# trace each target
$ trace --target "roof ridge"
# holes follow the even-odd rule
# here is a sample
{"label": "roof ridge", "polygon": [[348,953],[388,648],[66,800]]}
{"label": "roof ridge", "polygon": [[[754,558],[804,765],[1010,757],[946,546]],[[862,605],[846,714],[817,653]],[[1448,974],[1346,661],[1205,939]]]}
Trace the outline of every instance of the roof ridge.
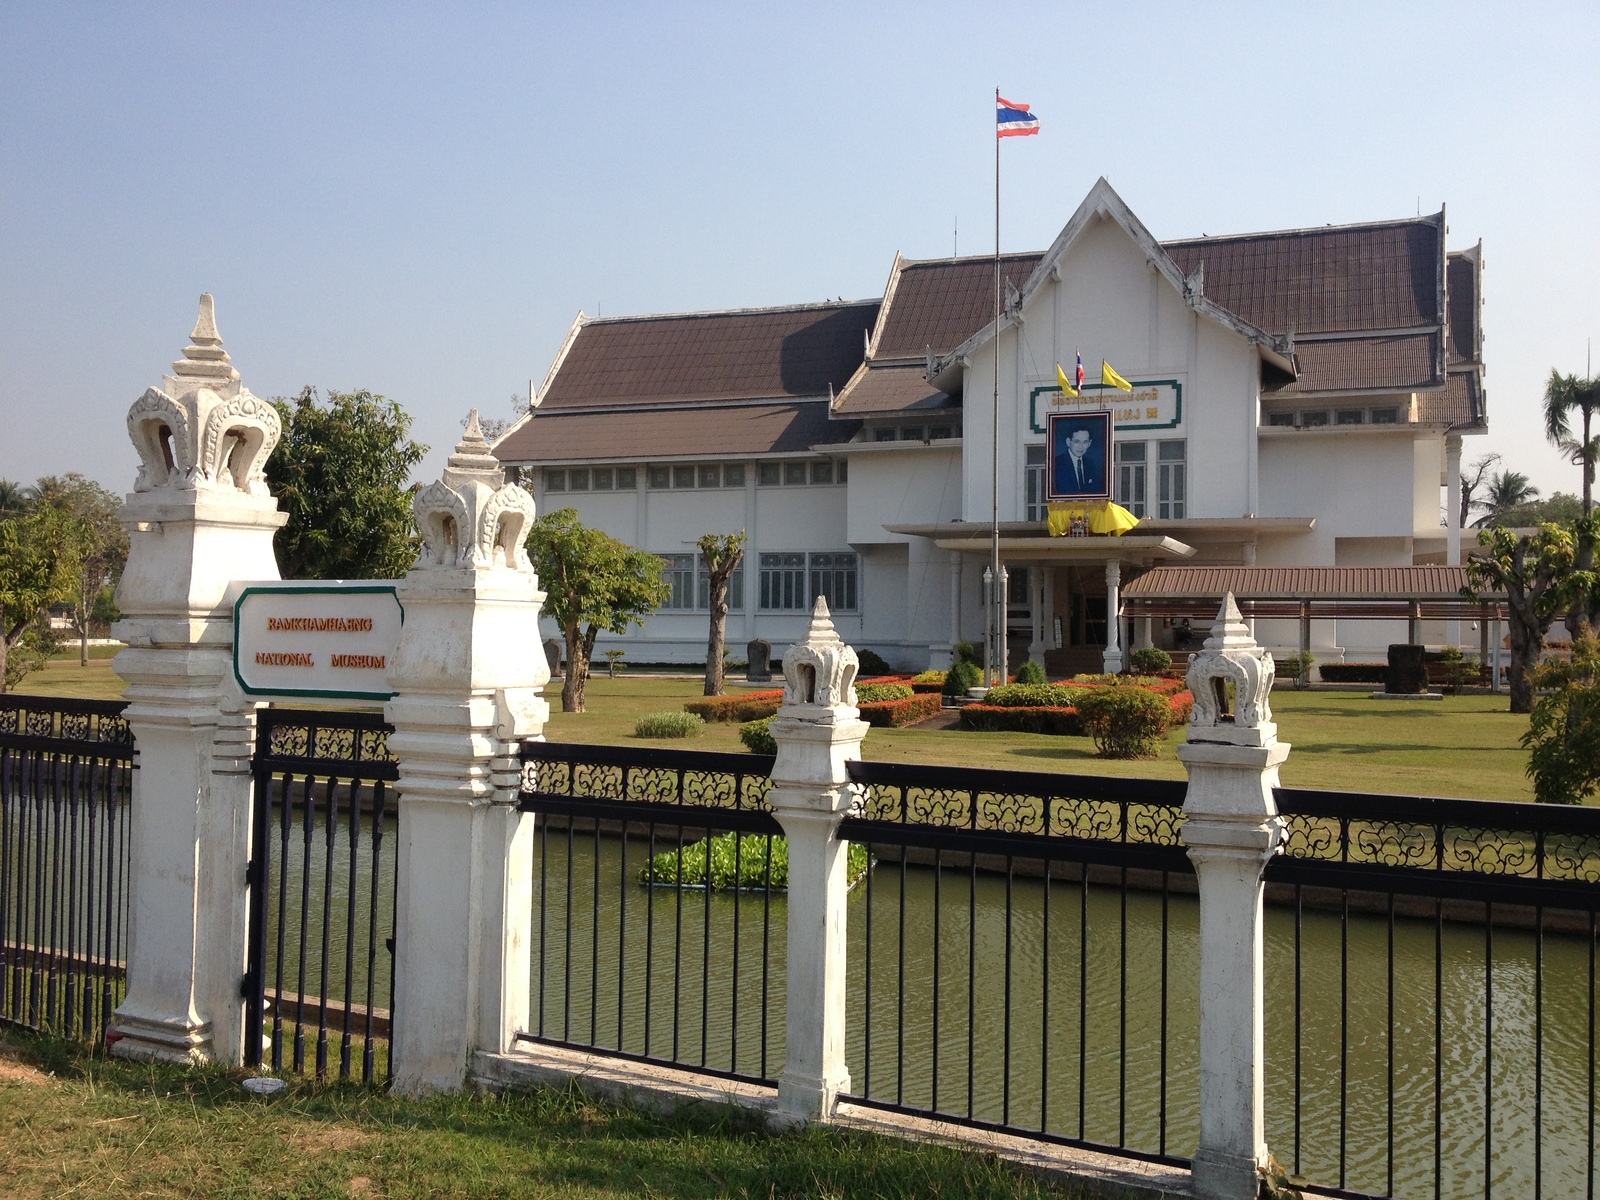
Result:
{"label": "roof ridge", "polygon": [[881,304],[882,296],[855,300],[815,302],[769,306],[636,314],[612,317],[588,317],[585,326],[632,323],[653,320],[668,320],[830,310],[841,311],[854,307]]}
{"label": "roof ridge", "polygon": [[1437,226],[1442,215],[1442,212],[1425,216],[1345,223],[1221,235],[1181,238],[1160,241],[1163,248],[1180,245],[1200,245],[1270,237],[1289,236],[1415,225]]}
{"label": "roof ridge", "polygon": [[[953,257],[948,256],[923,259],[903,258],[903,268],[908,269],[916,267],[987,262],[992,263],[996,255],[988,254]],[[1000,255],[1001,260],[1010,260],[1042,257],[1045,250],[1021,251],[1007,252]]]}

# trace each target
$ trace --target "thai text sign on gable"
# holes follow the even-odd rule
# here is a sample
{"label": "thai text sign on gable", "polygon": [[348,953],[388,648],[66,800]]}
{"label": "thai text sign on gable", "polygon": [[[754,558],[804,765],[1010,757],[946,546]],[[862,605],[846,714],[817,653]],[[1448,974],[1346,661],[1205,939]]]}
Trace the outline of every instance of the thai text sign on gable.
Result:
{"label": "thai text sign on gable", "polygon": [[240,687],[247,695],[332,698],[385,701],[394,695],[387,682],[404,616],[392,582],[266,582],[244,586],[234,608],[234,671]]}
{"label": "thai text sign on gable", "polygon": [[1117,431],[1156,430],[1179,430],[1183,421],[1183,383],[1176,378],[1155,380],[1134,380],[1132,392],[1125,392],[1097,383],[1086,383],[1078,397],[1065,396],[1054,381],[1036,383],[1029,386],[1029,411],[1031,432],[1045,434],[1050,413],[1080,409],[1109,409]]}

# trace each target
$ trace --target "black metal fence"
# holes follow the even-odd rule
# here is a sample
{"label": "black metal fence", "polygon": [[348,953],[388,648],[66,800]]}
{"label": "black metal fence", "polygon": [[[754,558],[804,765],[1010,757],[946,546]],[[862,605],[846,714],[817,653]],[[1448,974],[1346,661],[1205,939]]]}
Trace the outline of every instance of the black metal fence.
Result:
{"label": "black metal fence", "polygon": [[1282,902],[1268,913],[1268,1137],[1281,1159],[1315,1181],[1351,1195],[1594,1197],[1596,1182],[1595,1096],[1597,911],[1600,907],[1600,810],[1280,788],[1275,795],[1288,824],[1285,850],[1268,864],[1269,897]]}
{"label": "black metal fence", "polygon": [[876,862],[850,911],[851,1025],[848,1036],[855,1103],[1181,1164],[1173,1148],[1192,1149],[1197,1123],[1197,929],[1192,868],[1177,835],[1185,786],[1181,783],[856,761],[849,772],[863,794],[838,836],[868,847]]}
{"label": "black metal fence", "polygon": [[771,756],[525,742],[521,809],[539,814],[533,906],[533,1025],[523,1039],[686,1067],[721,1077],[771,1083],[783,1062],[786,861],[780,827],[767,805]]}
{"label": "black metal fence", "polygon": [[386,744],[391,727],[376,713],[267,708],[260,711],[253,764],[254,790],[244,1057],[249,1065],[303,1073],[309,1068],[319,1078],[331,1074],[370,1082],[388,1076],[394,964],[393,950],[398,812],[392,788],[399,769]]}
{"label": "black metal fence", "polygon": [[71,1037],[98,1040],[123,993],[129,851],[128,826],[134,747],[121,702],[0,695],[0,1020]]}

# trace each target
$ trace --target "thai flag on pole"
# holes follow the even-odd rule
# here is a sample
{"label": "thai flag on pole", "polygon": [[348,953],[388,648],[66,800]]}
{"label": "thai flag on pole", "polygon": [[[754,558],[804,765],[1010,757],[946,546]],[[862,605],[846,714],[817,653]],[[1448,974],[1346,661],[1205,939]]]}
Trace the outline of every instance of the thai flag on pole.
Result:
{"label": "thai flag on pole", "polygon": [[1077,389],[1081,392],[1083,387],[1085,374],[1080,351],[1076,357],[1075,380]]}
{"label": "thai flag on pole", "polygon": [[997,138],[1033,135],[1039,133],[1039,119],[1031,113],[1029,105],[1012,102],[1003,98],[997,98]]}

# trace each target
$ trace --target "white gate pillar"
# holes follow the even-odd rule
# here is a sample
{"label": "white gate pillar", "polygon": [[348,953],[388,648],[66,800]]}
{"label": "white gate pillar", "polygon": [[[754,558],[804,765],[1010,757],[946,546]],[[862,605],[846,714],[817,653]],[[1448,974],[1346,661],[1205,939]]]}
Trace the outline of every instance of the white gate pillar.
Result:
{"label": "white gate pillar", "polygon": [[[1197,873],[1200,913],[1200,1137],[1193,1163],[1193,1191],[1198,1200],[1255,1200],[1259,1185],[1257,1166],[1265,1164],[1264,1093],[1263,870],[1283,839],[1272,790],[1291,747],[1277,741],[1269,704],[1275,661],[1254,642],[1230,592],[1202,650],[1190,658],[1187,681],[1195,699],[1187,740],[1177,751],[1190,776],[1181,835]],[[1237,693],[1230,713],[1226,689],[1230,683]]]}
{"label": "white gate pillar", "polygon": [[1103,669],[1107,674],[1120,673],[1124,664],[1121,636],[1120,597],[1120,562],[1114,558],[1107,561],[1105,567],[1107,639],[1103,655]]}
{"label": "white gate pillar", "polygon": [[128,412],[127,429],[141,460],[137,480],[118,516],[130,535],[129,557],[115,599],[123,615],[113,634],[128,645],[114,659],[114,671],[126,681],[127,715],[139,753],[131,806],[127,992],[108,1033],[114,1055],[177,1062],[240,1060],[251,792],[248,761],[253,705],[221,714],[233,638],[230,581],[277,578],[272,536],[286,520],[267,490],[263,467],[281,433],[277,412],[242,386],[217,333],[211,295],[203,295],[191,342],[160,388],[150,387]]}
{"label": "white gate pillar", "polygon": [[777,748],[769,800],[788,842],[786,1062],[779,1081],[779,1110],[789,1118],[805,1121],[828,1120],[840,1092],[849,1090],[850,1080],[845,1062],[847,843],[836,839],[837,827],[855,799],[845,764],[858,758],[868,724],[859,718],[853,684],[858,668],[856,653],[835,632],[825,600],[818,596],[808,633],[784,655],[785,696],[771,729]]}
{"label": "white gate pillar", "polygon": [[472,1051],[506,1052],[528,1021],[534,816],[517,812],[519,740],[540,735],[549,709],[538,693],[550,676],[537,625],[543,595],[523,544],[535,514],[533,499],[517,485],[502,483],[504,473],[481,436],[475,413],[442,476],[413,500],[424,547],[396,593],[406,616],[388,680],[396,695],[385,708],[394,730],[387,744],[399,761],[398,877],[392,1046],[394,1087],[407,1095],[462,1087]]}

